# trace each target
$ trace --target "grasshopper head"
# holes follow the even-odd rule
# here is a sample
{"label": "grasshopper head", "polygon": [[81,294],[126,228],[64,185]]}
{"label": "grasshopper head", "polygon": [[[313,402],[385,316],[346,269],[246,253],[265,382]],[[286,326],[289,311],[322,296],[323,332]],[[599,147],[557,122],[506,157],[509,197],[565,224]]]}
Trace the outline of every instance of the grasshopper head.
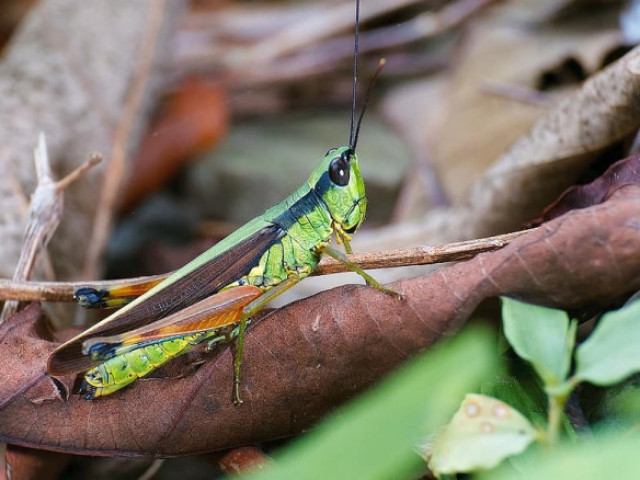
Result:
{"label": "grasshopper head", "polygon": [[311,175],[308,181],[309,187],[321,198],[332,218],[332,228],[337,238],[338,243],[344,243],[346,253],[352,253],[349,244],[350,236],[355,232],[364,220],[366,211],[366,201],[364,182],[359,167],[356,154],[356,147],[362,122],[372,89],[375,82],[386,62],[384,58],[380,60],[378,67],[367,89],[364,104],[356,123],[357,70],[360,1],[356,0],[353,75],[353,88],[349,145],[331,149],[326,153],[324,159]]}
{"label": "grasshopper head", "polygon": [[329,150],[320,164],[313,172],[308,181],[310,186],[324,202],[339,232],[349,235],[355,232],[364,219],[366,210],[366,200],[364,184],[354,149],[346,146]]}

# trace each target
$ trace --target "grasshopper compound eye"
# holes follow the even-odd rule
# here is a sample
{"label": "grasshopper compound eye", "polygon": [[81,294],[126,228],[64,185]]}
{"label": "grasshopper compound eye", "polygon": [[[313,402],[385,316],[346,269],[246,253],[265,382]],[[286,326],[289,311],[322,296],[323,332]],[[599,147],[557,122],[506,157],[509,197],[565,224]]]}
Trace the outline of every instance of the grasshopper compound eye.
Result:
{"label": "grasshopper compound eye", "polygon": [[350,175],[350,170],[348,162],[348,158],[344,153],[340,156],[332,160],[329,166],[329,175],[330,179],[335,185],[340,186],[345,186],[349,183]]}

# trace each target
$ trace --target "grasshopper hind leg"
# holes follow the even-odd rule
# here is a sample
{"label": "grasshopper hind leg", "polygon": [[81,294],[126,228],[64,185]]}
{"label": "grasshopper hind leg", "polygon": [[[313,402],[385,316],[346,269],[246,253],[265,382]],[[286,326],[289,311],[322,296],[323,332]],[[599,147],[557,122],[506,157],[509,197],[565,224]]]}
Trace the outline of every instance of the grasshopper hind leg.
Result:
{"label": "grasshopper hind leg", "polygon": [[262,309],[268,303],[300,282],[302,278],[298,272],[290,270],[288,278],[264,293],[245,307],[237,327],[231,333],[237,337],[234,359],[234,379],[233,400],[234,404],[239,405],[243,403],[240,393],[240,386],[242,359],[244,347],[244,343],[246,328],[250,322],[252,316]]}
{"label": "grasshopper hind leg", "polygon": [[125,283],[121,285],[106,285],[94,287],[86,286],[75,289],[74,296],[79,305],[85,308],[119,308],[129,303],[149,290],[166,278],[166,276],[160,276],[154,279]]}

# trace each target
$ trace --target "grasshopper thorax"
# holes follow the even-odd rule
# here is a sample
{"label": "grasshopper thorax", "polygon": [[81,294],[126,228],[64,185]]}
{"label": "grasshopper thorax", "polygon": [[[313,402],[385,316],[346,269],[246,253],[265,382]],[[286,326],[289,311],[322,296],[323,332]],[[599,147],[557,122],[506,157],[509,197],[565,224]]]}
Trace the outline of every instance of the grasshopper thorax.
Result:
{"label": "grasshopper thorax", "polygon": [[327,209],[334,223],[336,232],[343,233],[349,235],[355,232],[365,218],[367,200],[366,199],[364,183],[360,170],[356,154],[353,148],[346,146],[329,149],[322,161],[311,174],[308,181],[310,187],[320,198]]}

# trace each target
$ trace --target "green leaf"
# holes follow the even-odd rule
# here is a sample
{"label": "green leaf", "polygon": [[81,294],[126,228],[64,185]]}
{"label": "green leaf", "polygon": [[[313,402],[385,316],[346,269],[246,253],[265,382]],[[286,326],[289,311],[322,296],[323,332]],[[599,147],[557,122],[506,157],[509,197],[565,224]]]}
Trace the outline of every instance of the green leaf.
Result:
{"label": "green leaf", "polygon": [[484,395],[468,394],[451,421],[437,436],[433,446],[429,467],[437,475],[444,473],[468,472],[492,468],[499,464],[506,457],[523,452],[536,437],[536,430],[526,418],[517,411],[502,401]]}
{"label": "green leaf", "polygon": [[423,460],[414,452],[414,447],[425,434],[434,431],[450,418],[465,393],[474,388],[498,369],[495,341],[486,330],[476,328],[467,330],[417,358],[374,389],[353,402],[275,457],[278,464],[269,470],[246,478],[265,480],[270,479],[371,479],[408,478],[425,469]]}
{"label": "green leaf", "polygon": [[518,355],[522,358],[530,362],[547,387],[560,385],[566,379],[571,363],[571,356],[575,340],[576,323],[570,323],[569,318],[564,311],[546,308],[503,297],[502,302],[503,323],[505,336]]}
{"label": "green leaf", "polygon": [[507,466],[501,467],[497,471],[487,472],[478,477],[481,480],[511,480],[515,478],[519,480],[547,480],[551,479],[574,480],[598,480],[610,478],[617,480],[638,480],[640,470],[640,436],[605,435],[594,441],[586,441],[579,443],[570,443],[561,444],[552,449],[542,449],[530,459],[529,468],[515,473],[513,469]]}
{"label": "green leaf", "polygon": [[640,302],[636,301],[618,310],[607,313],[602,317],[595,330],[583,344],[578,347],[576,355],[576,371],[574,377],[574,381],[585,381],[602,386],[612,385],[619,382],[634,373],[640,370]]}

